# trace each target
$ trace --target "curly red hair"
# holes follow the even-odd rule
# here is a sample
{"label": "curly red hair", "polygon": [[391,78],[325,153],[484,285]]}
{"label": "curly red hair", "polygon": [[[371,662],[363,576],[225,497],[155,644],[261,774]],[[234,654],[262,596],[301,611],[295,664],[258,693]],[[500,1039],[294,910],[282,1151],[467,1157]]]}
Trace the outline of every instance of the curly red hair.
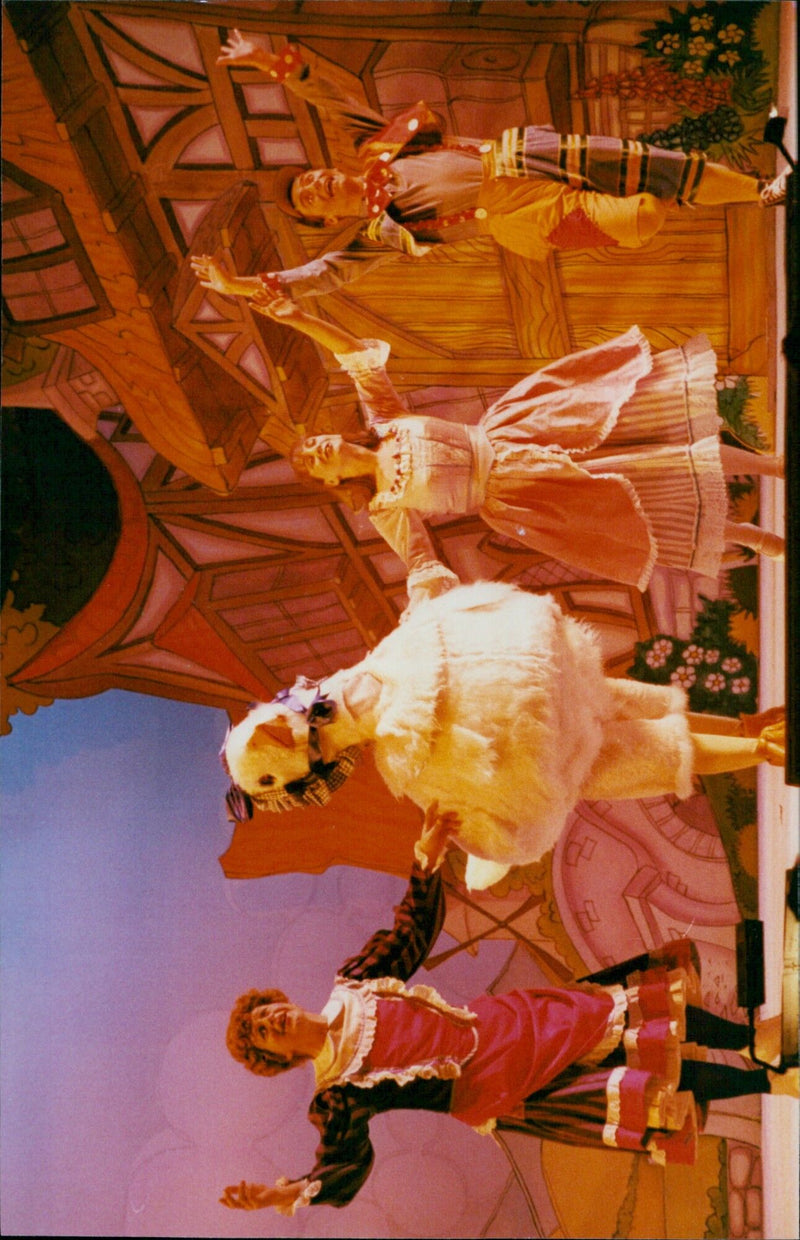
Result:
{"label": "curly red hair", "polygon": [[231,1055],[253,1073],[262,1076],[272,1076],[288,1070],[305,1061],[305,1056],[296,1056],[288,1062],[276,1060],[266,1051],[254,1045],[251,1040],[252,1023],[250,1015],[254,1009],[260,1006],[278,1002],[289,1002],[286,994],[278,989],[269,989],[263,990],[253,989],[240,996],[237,1000],[231,1013],[226,1036],[226,1044]]}

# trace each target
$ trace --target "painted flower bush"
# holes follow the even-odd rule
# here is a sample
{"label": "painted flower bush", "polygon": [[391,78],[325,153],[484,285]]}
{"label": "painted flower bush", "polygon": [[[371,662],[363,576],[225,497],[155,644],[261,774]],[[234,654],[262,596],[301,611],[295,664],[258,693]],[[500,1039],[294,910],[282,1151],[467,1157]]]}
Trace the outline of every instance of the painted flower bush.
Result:
{"label": "painted flower bush", "polygon": [[715,160],[724,159],[740,168],[752,167],[770,98],[770,81],[766,59],[758,44],[756,25],[759,14],[765,7],[763,0],[723,0],[719,3],[686,6],[685,11],[671,6],[668,18],[643,31],[643,40],[636,46],[644,52],[645,63],[638,67],[589,79],[579,94],[586,99],[615,94],[621,100],[646,99],[660,105],[673,100],[676,114],[673,124],[637,136],[639,140],[668,149],[703,152]]}
{"label": "painted flower bush", "polygon": [[703,606],[689,640],[683,641],[666,634],[658,634],[646,642],[637,643],[635,662],[627,671],[634,678],[648,683],[677,685],[687,691],[691,711],[735,716],[756,711],[757,675],[757,661],[755,655],[731,637],[731,619],[737,604],[725,599],[711,600],[702,596]]}

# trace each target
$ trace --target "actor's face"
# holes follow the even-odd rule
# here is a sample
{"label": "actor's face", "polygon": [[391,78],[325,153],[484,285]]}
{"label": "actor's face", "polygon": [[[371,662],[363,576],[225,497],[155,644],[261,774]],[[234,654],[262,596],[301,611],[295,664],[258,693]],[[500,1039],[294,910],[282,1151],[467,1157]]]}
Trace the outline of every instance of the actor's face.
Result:
{"label": "actor's face", "polygon": [[360,180],[334,168],[309,169],[295,177],[291,190],[291,198],[295,209],[305,216],[314,219],[338,219],[345,216],[359,214],[364,199]]}
{"label": "actor's face", "polygon": [[251,1011],[251,1040],[254,1046],[266,1052],[274,1059],[282,1063],[288,1063],[297,1055],[309,1055],[309,1047],[313,1042],[315,1028],[309,1014],[293,1003],[287,1001],[260,1005]]}
{"label": "actor's face", "polygon": [[345,464],[344,460],[346,444],[339,434],[310,436],[305,438],[299,451],[299,457],[308,474],[325,485],[336,486],[344,475]]}

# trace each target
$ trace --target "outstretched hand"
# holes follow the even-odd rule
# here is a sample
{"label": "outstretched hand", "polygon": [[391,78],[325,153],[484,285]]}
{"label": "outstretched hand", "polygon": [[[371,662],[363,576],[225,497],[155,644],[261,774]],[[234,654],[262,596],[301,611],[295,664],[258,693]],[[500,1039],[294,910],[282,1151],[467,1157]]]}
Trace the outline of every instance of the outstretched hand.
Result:
{"label": "outstretched hand", "polygon": [[216,61],[217,65],[253,67],[269,71],[278,61],[278,56],[269,52],[253,39],[243,37],[238,29],[233,29],[229,35],[227,43],[221,45],[220,53]]}
{"label": "outstretched hand", "polygon": [[438,801],[434,801],[426,811],[421,835],[414,845],[414,853],[415,859],[422,869],[434,873],[439,869],[444,860],[452,835],[456,833],[460,825],[460,817],[453,811],[439,812]]}
{"label": "outstretched hand", "polygon": [[222,258],[216,259],[208,255],[192,256],[190,262],[194,273],[201,284],[205,287],[226,295],[236,295],[236,290],[234,279],[234,275],[226,261]]}
{"label": "outstretched hand", "polygon": [[252,300],[252,308],[265,316],[278,320],[300,322],[305,316],[303,311],[291,298],[284,296],[272,297],[263,294],[255,296]]}
{"label": "outstretched hand", "polygon": [[273,1187],[241,1181],[238,1185],[227,1186],[219,1200],[220,1204],[232,1209],[254,1210],[272,1207],[279,1213],[288,1217],[292,1216],[295,1202],[305,1187],[303,1181],[290,1182],[284,1177],[280,1177]]}

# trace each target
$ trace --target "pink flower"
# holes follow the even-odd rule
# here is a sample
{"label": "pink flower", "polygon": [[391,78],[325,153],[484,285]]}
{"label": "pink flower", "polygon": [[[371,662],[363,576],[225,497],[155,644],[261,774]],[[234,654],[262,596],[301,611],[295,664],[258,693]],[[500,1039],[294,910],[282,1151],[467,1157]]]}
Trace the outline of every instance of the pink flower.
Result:
{"label": "pink flower", "polygon": [[650,668],[658,668],[664,666],[666,662],[666,656],[662,653],[652,649],[645,654],[645,661]]}
{"label": "pink flower", "polygon": [[689,666],[681,665],[672,672],[670,678],[670,682],[684,688],[688,688],[695,684],[696,680],[696,673],[693,667]]}
{"label": "pink flower", "polygon": [[731,684],[731,692],[738,695],[743,695],[749,692],[751,685],[750,677],[740,677],[733,680]]}
{"label": "pink flower", "polygon": [[733,656],[731,656],[724,659],[721,665],[722,670],[729,673],[735,673],[742,670],[742,663],[740,659]]}
{"label": "pink flower", "polygon": [[712,665],[719,661],[720,653],[719,649],[706,649],[704,656],[705,663]]}
{"label": "pink flower", "polygon": [[685,662],[690,665],[695,666],[703,662],[705,652],[703,648],[694,643],[691,643],[683,649],[682,656]]}
{"label": "pink flower", "polygon": [[725,676],[718,672],[712,672],[706,676],[703,683],[707,689],[713,692],[720,692],[725,688],[726,682]]}
{"label": "pink flower", "polygon": [[673,642],[668,638],[661,637],[655,640],[652,645],[652,651],[662,655],[666,658],[671,654],[674,648]]}

